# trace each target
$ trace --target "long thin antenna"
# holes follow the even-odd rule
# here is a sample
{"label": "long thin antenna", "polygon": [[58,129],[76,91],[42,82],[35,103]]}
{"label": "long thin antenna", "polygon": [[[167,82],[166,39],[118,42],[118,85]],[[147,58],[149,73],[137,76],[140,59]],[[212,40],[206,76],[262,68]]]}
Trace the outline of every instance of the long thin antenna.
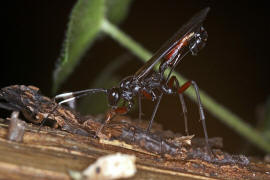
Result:
{"label": "long thin antenna", "polygon": [[61,101],[57,103],[57,104],[53,109],[53,110],[49,112],[47,116],[43,118],[43,120],[40,125],[38,131],[39,132],[41,128],[44,124],[46,121],[50,116],[61,104],[69,102],[91,94],[100,92],[107,93],[107,89],[102,88],[99,88],[95,89],[88,89],[79,91],[64,93],[57,95],[56,95],[54,99],[56,99],[54,100],[62,98],[65,99]]}

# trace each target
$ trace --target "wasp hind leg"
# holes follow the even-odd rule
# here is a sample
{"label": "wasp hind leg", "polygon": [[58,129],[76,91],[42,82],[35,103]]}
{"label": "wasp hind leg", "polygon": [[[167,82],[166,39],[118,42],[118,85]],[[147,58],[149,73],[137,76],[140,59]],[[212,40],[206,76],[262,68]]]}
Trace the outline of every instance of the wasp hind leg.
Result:
{"label": "wasp hind leg", "polygon": [[197,103],[200,117],[200,121],[202,122],[203,130],[204,131],[206,147],[209,154],[212,154],[211,148],[210,148],[208,139],[208,135],[206,125],[204,112],[203,107],[201,101],[200,95],[199,93],[199,89],[196,83],[197,82],[190,80],[192,81],[188,81],[179,88],[178,89],[178,94],[182,94],[185,90],[191,86],[193,86],[193,88],[194,88],[197,99]]}

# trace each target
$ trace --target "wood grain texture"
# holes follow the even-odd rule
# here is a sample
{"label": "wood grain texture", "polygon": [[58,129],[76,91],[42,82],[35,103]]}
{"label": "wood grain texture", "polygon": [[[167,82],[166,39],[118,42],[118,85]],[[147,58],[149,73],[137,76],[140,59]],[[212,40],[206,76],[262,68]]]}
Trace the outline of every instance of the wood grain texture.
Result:
{"label": "wood grain texture", "polygon": [[[103,137],[96,137],[92,134],[102,125],[92,116],[82,117],[78,113],[61,106],[49,117],[57,123],[51,127],[45,126],[38,132],[39,124],[51,110],[56,105],[54,101],[37,93],[39,88],[22,86],[14,86],[8,94],[2,90],[0,93],[0,98],[4,99],[7,106],[12,109],[21,111],[28,122],[25,126],[25,132],[21,142],[7,140],[7,135],[9,131],[10,118],[0,120],[0,179],[70,179],[68,172],[70,170],[81,171],[101,156],[118,152],[129,154],[134,154],[136,157],[137,174],[131,179],[220,179],[270,179],[270,165],[262,161],[251,161],[247,164],[245,156],[230,155],[220,150],[222,143],[220,139],[210,139],[215,157],[209,160],[209,156],[205,155],[203,140],[198,139],[191,137],[186,137],[163,131],[160,126],[154,125],[154,132],[149,135],[145,134],[144,127],[144,123],[135,121],[124,116],[119,116],[114,119],[110,125],[105,127],[102,132]],[[159,148],[164,142],[168,143],[168,148],[175,147],[177,152],[182,152],[179,154],[174,154],[169,151],[163,152],[163,148]],[[155,146],[149,150],[148,145]],[[183,142],[190,141],[191,145]],[[135,133],[135,137],[130,135]],[[27,118],[31,117],[31,121]]]}

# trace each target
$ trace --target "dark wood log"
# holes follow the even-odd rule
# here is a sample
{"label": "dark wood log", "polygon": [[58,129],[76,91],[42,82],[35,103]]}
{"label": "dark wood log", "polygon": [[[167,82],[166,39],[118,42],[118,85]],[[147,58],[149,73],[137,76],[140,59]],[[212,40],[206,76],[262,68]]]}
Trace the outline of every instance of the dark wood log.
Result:
{"label": "dark wood log", "polygon": [[[136,121],[123,116],[116,117],[109,125],[104,127],[100,136],[96,137],[95,134],[102,124],[96,121],[94,117],[90,116],[82,116],[78,113],[64,106],[59,106],[51,99],[43,96],[36,87],[30,86],[21,86],[17,85],[1,89],[0,94],[0,107],[11,110],[14,110],[22,112],[26,121],[33,122],[25,124],[25,132],[20,143],[8,140],[7,136],[10,130],[10,118],[0,120],[0,179],[69,179],[68,170],[82,170],[92,163],[99,157],[108,154],[119,152],[136,155],[136,164],[138,172],[133,179],[147,179],[151,178],[158,179],[203,179],[207,178],[220,179],[265,179],[270,178],[270,165],[263,162],[250,162],[245,156],[237,155],[234,156],[215,148],[221,148],[222,144],[220,139],[213,139],[210,141],[215,157],[208,156],[203,144],[204,141],[196,138],[176,135],[172,133],[164,132],[161,128],[157,128],[152,134],[146,134],[141,125]],[[45,126],[38,131],[39,125],[45,118],[49,118],[55,124],[51,127]]]}

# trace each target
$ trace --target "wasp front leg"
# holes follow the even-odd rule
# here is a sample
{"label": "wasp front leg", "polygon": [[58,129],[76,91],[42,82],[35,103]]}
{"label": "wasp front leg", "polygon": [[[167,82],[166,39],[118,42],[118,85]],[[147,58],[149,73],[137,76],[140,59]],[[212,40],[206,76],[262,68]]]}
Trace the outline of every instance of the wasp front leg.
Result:
{"label": "wasp front leg", "polygon": [[132,101],[128,101],[128,105],[127,106],[117,107],[110,108],[107,112],[105,117],[105,121],[103,123],[100,127],[96,134],[99,137],[103,136],[102,135],[101,130],[102,132],[103,127],[110,122],[111,119],[117,115],[123,115],[129,112],[132,107],[133,107],[134,103]]}

